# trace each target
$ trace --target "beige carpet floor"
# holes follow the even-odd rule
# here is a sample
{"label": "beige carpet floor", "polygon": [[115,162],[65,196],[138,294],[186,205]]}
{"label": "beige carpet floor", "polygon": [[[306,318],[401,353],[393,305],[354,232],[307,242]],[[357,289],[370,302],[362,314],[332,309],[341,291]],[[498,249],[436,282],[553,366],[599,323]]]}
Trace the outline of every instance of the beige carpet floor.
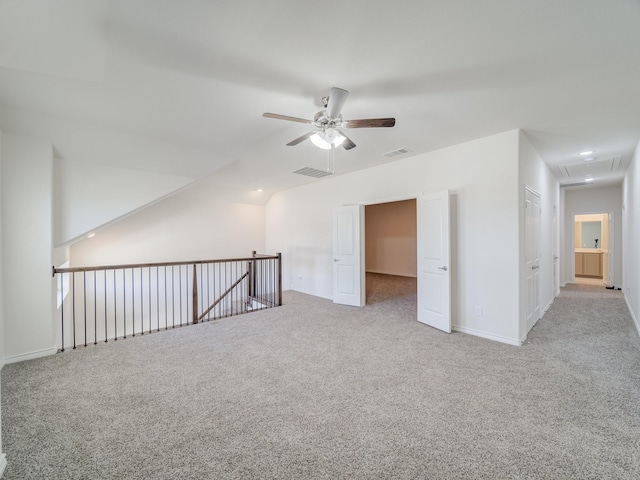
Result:
{"label": "beige carpet floor", "polygon": [[370,282],[369,305],[361,309],[335,305],[327,300],[286,291],[282,307],[74,351],[6,366],[2,373],[2,441],[9,462],[4,479],[535,479],[640,479],[640,340],[620,292],[579,285],[565,288],[522,347],[514,347],[460,333],[444,334],[415,321],[415,293],[399,279],[396,296]]}

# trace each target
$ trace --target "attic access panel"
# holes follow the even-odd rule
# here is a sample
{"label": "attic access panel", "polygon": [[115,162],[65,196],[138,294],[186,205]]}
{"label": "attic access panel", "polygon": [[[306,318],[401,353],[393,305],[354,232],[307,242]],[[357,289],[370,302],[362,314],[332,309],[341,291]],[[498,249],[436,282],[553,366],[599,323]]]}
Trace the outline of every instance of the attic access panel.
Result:
{"label": "attic access panel", "polygon": [[615,157],[597,158],[591,161],[581,161],[569,164],[560,165],[560,171],[565,178],[575,180],[577,179],[584,180],[585,177],[590,176],[596,177],[609,174],[618,170],[621,157],[616,155]]}

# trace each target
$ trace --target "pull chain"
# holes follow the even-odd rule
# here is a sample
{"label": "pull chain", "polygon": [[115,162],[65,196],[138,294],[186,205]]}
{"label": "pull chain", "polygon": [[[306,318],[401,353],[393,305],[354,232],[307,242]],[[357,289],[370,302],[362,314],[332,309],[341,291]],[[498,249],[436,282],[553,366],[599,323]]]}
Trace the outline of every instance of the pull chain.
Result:
{"label": "pull chain", "polygon": [[331,144],[331,148],[328,152],[327,163],[327,172],[333,174],[335,174],[335,145]]}

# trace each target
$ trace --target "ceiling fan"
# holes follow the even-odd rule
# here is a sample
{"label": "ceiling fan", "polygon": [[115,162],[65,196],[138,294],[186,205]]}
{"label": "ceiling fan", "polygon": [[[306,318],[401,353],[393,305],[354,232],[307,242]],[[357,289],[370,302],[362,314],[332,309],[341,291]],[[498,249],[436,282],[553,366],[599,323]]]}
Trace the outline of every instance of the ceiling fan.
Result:
{"label": "ceiling fan", "polygon": [[318,112],[312,120],[272,113],[263,113],[264,117],[315,125],[317,130],[309,132],[289,142],[286,146],[295,146],[309,138],[318,148],[329,149],[341,146],[347,150],[354,148],[356,144],[343,132],[342,128],[360,128],[391,127],[395,126],[395,118],[379,118],[369,119],[343,120],[341,111],[349,94],[347,90],[333,87],[329,95],[322,98],[322,103],[325,109]]}

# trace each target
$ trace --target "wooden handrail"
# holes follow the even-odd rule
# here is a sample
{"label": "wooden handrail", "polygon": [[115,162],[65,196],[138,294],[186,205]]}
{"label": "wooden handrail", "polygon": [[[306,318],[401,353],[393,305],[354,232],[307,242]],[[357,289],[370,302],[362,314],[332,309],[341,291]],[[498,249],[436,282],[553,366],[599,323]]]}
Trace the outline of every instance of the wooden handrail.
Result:
{"label": "wooden handrail", "polygon": [[[282,305],[282,257],[280,253],[272,255],[254,253],[247,257],[224,259],[126,264],[61,268],[52,267],[53,276],[58,275],[61,349],[65,349],[65,320],[70,321],[74,349],[77,345],[76,332],[84,336],[84,347],[93,335],[93,342],[123,337],[170,328],[222,317],[236,314]],[[65,302],[67,290],[70,294],[71,310],[66,309]],[[216,299],[210,306],[209,296],[211,292]],[[231,296],[233,301],[228,305],[223,301]],[[98,332],[98,320],[105,325]],[[80,305],[76,301],[76,294],[80,295]],[[239,292],[234,298],[233,292]]]}
{"label": "wooden handrail", "polygon": [[172,262],[144,263],[136,264],[107,265],[103,266],[76,267],[62,268],[52,267],[53,277],[58,273],[67,273],[84,272],[108,270],[139,268],[167,267],[172,266],[192,265],[212,263],[235,262],[256,260],[256,258],[263,259],[278,259],[279,255],[266,255],[258,254],[254,257],[233,258],[225,259],[201,260],[190,261]]}

